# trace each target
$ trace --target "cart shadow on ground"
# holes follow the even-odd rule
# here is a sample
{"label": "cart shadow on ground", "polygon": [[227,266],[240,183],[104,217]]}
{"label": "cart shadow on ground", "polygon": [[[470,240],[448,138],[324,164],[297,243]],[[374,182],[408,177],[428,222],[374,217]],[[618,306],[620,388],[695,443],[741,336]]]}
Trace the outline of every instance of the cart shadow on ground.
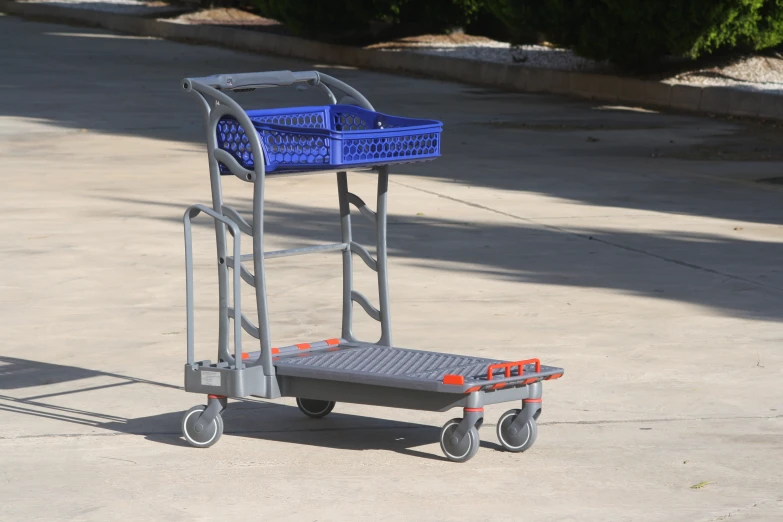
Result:
{"label": "cart shadow on ground", "polygon": [[[783,275],[770,260],[783,259],[783,243],[754,238],[735,237],[714,233],[675,232],[662,233],[569,225],[551,226],[522,220],[517,223],[477,223],[459,219],[424,216],[399,216],[391,214],[388,226],[388,246],[393,270],[396,263],[427,267],[437,264],[439,271],[463,272],[508,281],[585,288],[607,289],[708,307],[728,315],[771,321],[783,320]],[[265,229],[268,234],[284,239],[287,248],[335,241],[340,235],[337,209],[310,208],[304,205],[272,201],[265,204]],[[105,200],[148,208],[131,217],[142,215],[181,227],[182,204],[170,201],[137,199],[119,196],[98,196]],[[374,254],[375,233],[368,221],[359,216],[353,220],[354,240],[365,245]],[[210,220],[202,218],[194,221],[195,234],[214,235],[214,227]],[[229,203],[250,220],[252,210],[250,200]]]}
{"label": "cart shadow on ground", "polygon": [[[79,407],[64,406],[63,403],[80,404],[93,403],[88,394],[96,394],[115,388],[124,388],[120,401],[130,403],[138,399],[138,386],[153,386],[181,392],[182,387],[155,381],[77,367],[0,356],[0,412],[30,416],[104,430],[89,433],[65,434],[52,433],[42,436],[91,436],[115,433],[141,436],[152,442],[190,448],[181,435],[180,423],[184,410],[130,419],[114,413],[104,413]],[[324,419],[308,419],[294,406],[255,399],[231,400],[223,415],[225,427],[224,437],[238,436],[268,441],[353,451],[378,450],[437,460],[447,460],[441,455],[415,449],[421,446],[438,443],[441,427],[334,412]],[[21,397],[19,392],[24,389],[51,386],[62,391],[45,392]],[[481,447],[502,451],[500,444],[482,441]],[[433,419],[446,421],[450,414],[433,412]],[[103,384],[90,385],[89,379],[99,379]],[[194,405],[200,399],[194,395]]]}

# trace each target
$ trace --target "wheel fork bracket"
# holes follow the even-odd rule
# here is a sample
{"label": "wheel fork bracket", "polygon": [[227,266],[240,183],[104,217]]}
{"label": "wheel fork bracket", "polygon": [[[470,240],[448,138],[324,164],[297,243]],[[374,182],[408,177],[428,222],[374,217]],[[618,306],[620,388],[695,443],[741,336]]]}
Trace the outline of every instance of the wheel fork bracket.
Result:
{"label": "wheel fork bracket", "polygon": [[197,433],[201,432],[214,421],[218,414],[220,414],[227,406],[227,398],[223,396],[209,395],[207,406],[201,414],[194,425],[194,429]]}
{"label": "wheel fork bracket", "polygon": [[542,386],[541,381],[530,385],[530,393],[529,398],[523,399],[521,412],[516,417],[509,426],[508,430],[510,435],[514,436],[529,422],[531,418],[537,417],[542,408]]}
{"label": "wheel fork bracket", "polygon": [[460,443],[472,427],[480,428],[481,424],[483,423],[484,411],[479,393],[475,392],[468,397],[467,404],[463,411],[463,418],[459,425],[450,438],[450,443],[455,445]]}

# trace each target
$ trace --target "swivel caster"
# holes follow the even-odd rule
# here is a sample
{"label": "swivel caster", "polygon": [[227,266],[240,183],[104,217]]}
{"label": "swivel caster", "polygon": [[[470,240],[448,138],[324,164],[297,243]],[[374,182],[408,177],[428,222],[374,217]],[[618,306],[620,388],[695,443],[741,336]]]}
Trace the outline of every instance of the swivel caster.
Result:
{"label": "swivel caster", "polygon": [[504,413],[500,418],[497,424],[497,434],[499,441],[505,450],[512,452],[523,452],[530,448],[535,442],[537,437],[537,426],[535,416],[531,417],[519,430],[511,425],[521,412],[521,409],[513,409]]}
{"label": "swivel caster", "polygon": [[219,412],[209,423],[200,422],[200,419],[207,407],[203,405],[199,405],[193,407],[186,412],[182,420],[182,432],[184,437],[188,443],[195,447],[204,448],[210,447],[216,443],[222,435],[224,427],[222,418]]}
{"label": "swivel caster", "polygon": [[476,426],[471,426],[461,440],[457,440],[455,433],[462,420],[461,418],[456,418],[448,421],[441,430],[440,441],[441,448],[444,454],[450,461],[457,462],[465,462],[471,459],[478,451],[480,442],[478,430]]}

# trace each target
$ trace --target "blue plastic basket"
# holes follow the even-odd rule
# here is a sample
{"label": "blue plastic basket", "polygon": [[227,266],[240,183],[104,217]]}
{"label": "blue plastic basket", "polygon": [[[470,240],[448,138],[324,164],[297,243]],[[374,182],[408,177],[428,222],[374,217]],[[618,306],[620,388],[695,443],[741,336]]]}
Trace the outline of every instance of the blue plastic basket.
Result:
{"label": "blue plastic basket", "polygon": [[[304,171],[362,165],[370,166],[430,160],[440,156],[440,137],[443,124],[438,121],[390,116],[349,105],[322,106],[248,111],[264,150],[266,171]],[[218,122],[217,135],[218,146],[233,155],[245,168],[253,169],[255,159],[251,151],[245,131],[234,118],[224,117]],[[231,172],[221,163],[221,172],[227,174]]]}

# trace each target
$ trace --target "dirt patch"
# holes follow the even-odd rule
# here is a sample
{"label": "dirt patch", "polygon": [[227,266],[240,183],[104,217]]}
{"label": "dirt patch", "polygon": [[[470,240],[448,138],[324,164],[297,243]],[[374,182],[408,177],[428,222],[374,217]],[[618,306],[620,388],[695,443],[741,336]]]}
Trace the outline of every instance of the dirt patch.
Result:
{"label": "dirt patch", "polygon": [[694,64],[690,64],[687,70],[661,78],[664,83],[675,84],[686,84],[700,86],[733,86],[747,89],[774,92],[783,92],[783,55],[776,52],[770,52],[759,55],[739,55],[727,57],[707,57]]}
{"label": "dirt patch", "polygon": [[276,20],[263,17],[250,11],[234,8],[213,8],[195,11],[185,14],[173,19],[175,22],[198,25],[217,25],[231,27],[237,27],[279,34],[290,34],[281,23]]}
{"label": "dirt patch", "polygon": [[485,37],[469,35],[462,32],[454,32],[454,33],[442,35],[434,34],[429,34],[406,37],[387,42],[378,43],[367,46],[368,49],[404,49],[424,47],[444,47],[463,46],[480,45],[484,46],[489,45],[495,45],[508,49],[508,44],[496,41]]}

